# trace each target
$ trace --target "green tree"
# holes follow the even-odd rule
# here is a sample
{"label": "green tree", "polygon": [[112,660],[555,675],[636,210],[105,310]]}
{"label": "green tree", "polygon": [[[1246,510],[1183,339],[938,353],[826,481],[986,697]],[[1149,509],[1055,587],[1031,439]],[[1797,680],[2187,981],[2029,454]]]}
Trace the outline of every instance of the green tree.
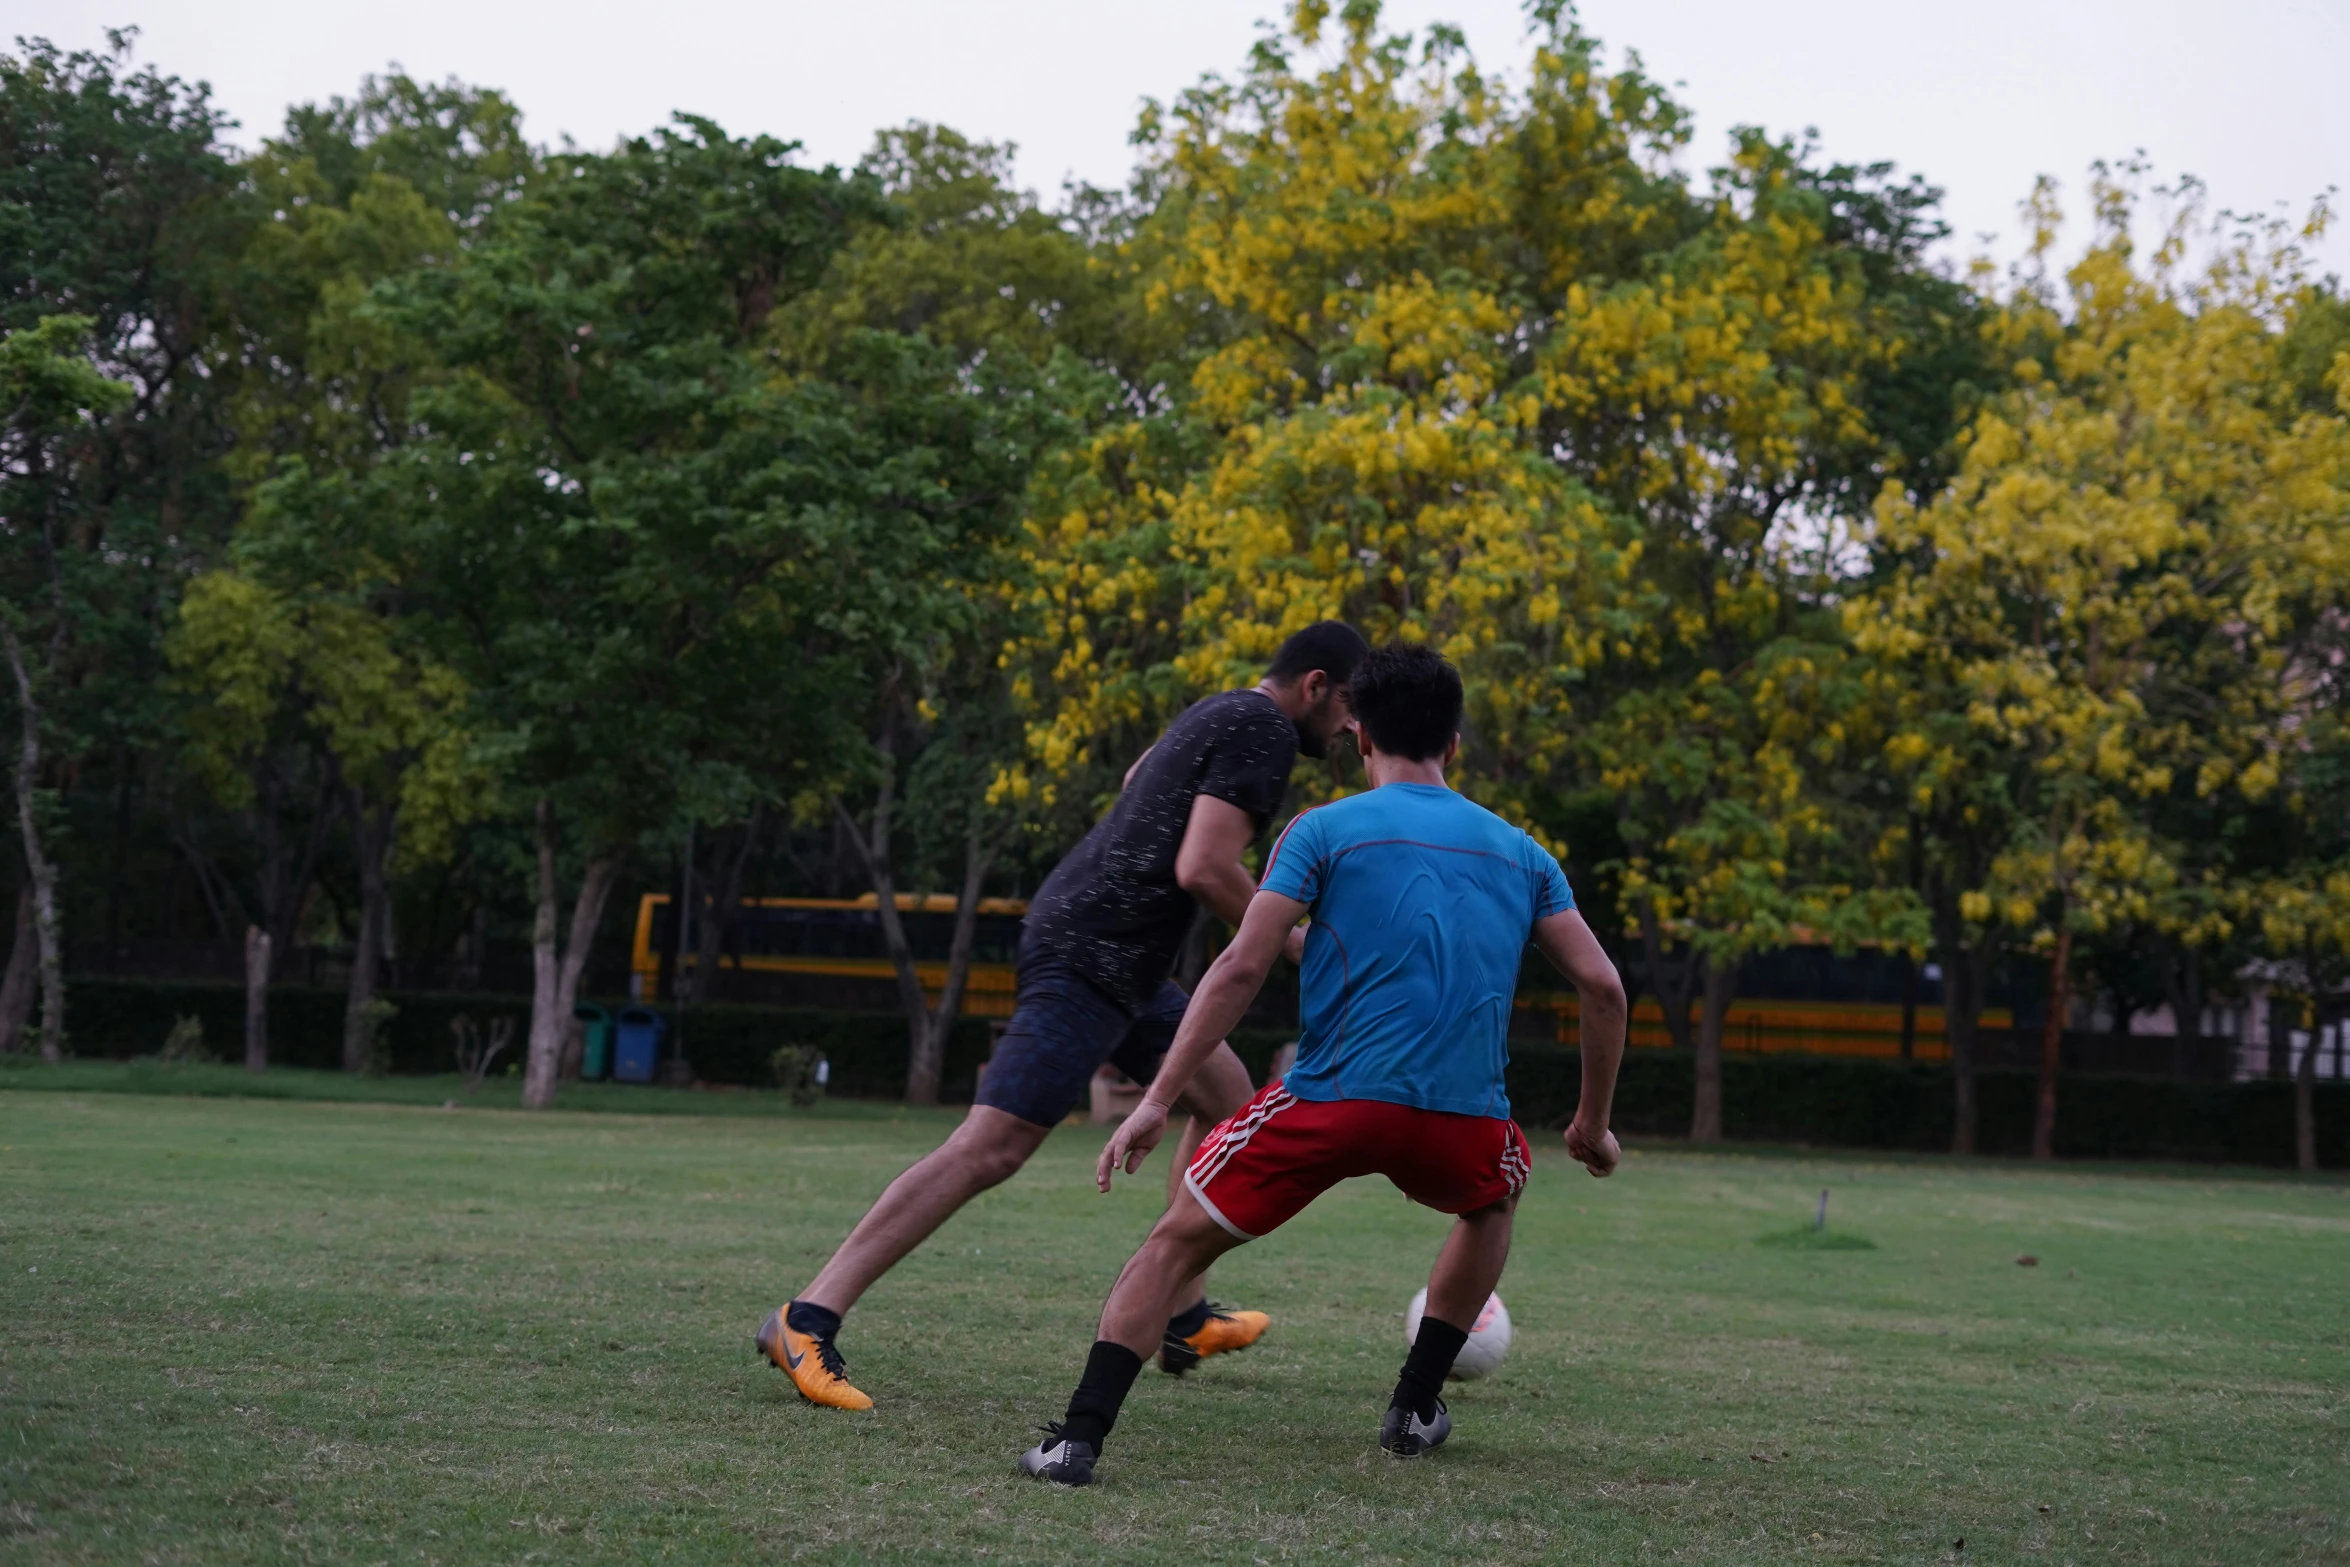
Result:
{"label": "green tree", "polygon": [[[734,140],[706,121],[684,121],[605,156],[569,155],[498,216],[461,265],[415,274],[399,292],[399,319],[440,344],[450,375],[416,400],[423,432],[385,471],[407,514],[432,519],[419,571],[451,665],[469,681],[479,731],[536,840],[535,988],[524,1097],[534,1106],[549,1100],[589,943],[620,865],[642,839],[679,836],[692,821],[734,819],[764,790],[792,794],[833,767],[842,728],[831,717],[828,653],[811,628],[854,632],[875,606],[857,548],[885,521],[863,503],[875,490],[921,485],[921,455],[895,453],[866,404],[883,404],[901,364],[881,349],[849,385],[792,380],[758,347],[771,310],[818,278],[870,193],[836,171],[800,169],[773,139]],[[578,878],[567,923],[560,914],[566,860]]]}
{"label": "green tree", "polygon": [[[247,163],[244,199],[255,215],[235,275],[234,309],[224,332],[238,447],[225,466],[240,482],[246,513],[230,562],[201,578],[171,649],[194,703],[192,756],[214,795],[259,829],[256,906],[282,966],[331,820],[349,821],[360,892],[344,1052],[347,1067],[367,1060],[379,970],[390,943],[390,872],[403,798],[444,789],[404,775],[428,756],[446,774],[455,752],[428,730],[453,711],[450,675],[404,635],[399,620],[416,519],[388,504],[397,493],[369,483],[372,469],[412,437],[411,395],[437,375],[432,349],[379,304],[377,286],[455,260],[536,165],[511,108],[499,95],[393,77],[365,82],[357,99],[292,110],[284,133]],[[309,830],[297,854],[282,823],[307,783]],[[408,811],[418,841],[433,841],[441,828]],[[377,702],[354,698],[369,680],[385,682]],[[202,872],[212,870],[192,839],[186,850]]]}
{"label": "green tree", "polygon": [[201,693],[194,715],[196,747],[229,804],[250,803],[255,759],[264,754],[287,713],[331,764],[354,835],[362,901],[347,996],[342,1065],[353,1072],[368,1065],[377,1021],[376,990],[389,935],[389,881],[397,846],[423,861],[445,852],[455,829],[479,814],[485,783],[465,723],[468,692],[457,673],[434,657],[399,613],[401,584],[382,573],[383,554],[336,582],[319,570],[315,547],[336,535],[338,519],[305,507],[290,521],[274,511],[292,498],[273,493],[242,536],[237,567],[199,576],[185,594],[172,645],[173,660]]}
{"label": "green tree", "polygon": [[[69,517],[47,480],[71,463],[70,446],[86,438],[92,424],[131,401],[131,388],[105,376],[85,357],[90,317],[51,316],[31,328],[0,335],[0,515],[10,519],[7,531],[32,559],[12,562],[23,573],[10,584],[35,602],[0,602],[0,645],[7,657],[19,708],[20,740],[14,778],[19,833],[28,868],[41,998],[40,1043],[45,1060],[61,1061],[67,1039],[57,866],[45,842],[42,780],[43,690],[57,681],[67,654],[75,605],[68,598],[62,552]],[[31,576],[46,566],[46,580]]]}
{"label": "green tree", "polygon": [[[120,825],[169,721],[157,644],[189,549],[226,532],[228,506],[217,460],[225,439],[210,348],[219,313],[224,257],[236,247],[235,172],[217,145],[221,120],[201,89],[129,62],[131,33],[116,32],[104,53],[64,52],[37,38],[0,57],[0,331],[16,343],[12,393],[32,400],[9,405],[11,451],[0,537],[0,599],[28,664],[18,690],[38,753],[35,775],[19,782],[56,806],[48,829],[62,833],[70,786],[86,791],[103,778],[118,799],[108,926],[120,915],[126,883]],[[61,945],[61,873],[82,856],[61,857],[55,837],[46,849],[27,841],[34,885],[49,882],[43,943]],[[67,392],[66,335],[92,375],[126,386],[130,395]],[[67,424],[53,421],[52,395],[86,399]],[[43,325],[61,316],[79,320],[73,329]]]}
{"label": "green tree", "polygon": [[[875,533],[894,557],[875,579],[893,585],[885,612],[865,618],[863,635],[833,642],[847,658],[871,750],[839,779],[831,809],[871,882],[909,1031],[908,1100],[932,1103],[969,970],[979,901],[999,858],[1032,824],[1017,800],[992,790],[998,771],[1018,757],[1019,734],[997,650],[1007,636],[1013,535],[1034,461],[1075,432],[1114,393],[1096,361],[1110,351],[1119,278],[1095,262],[1083,237],[1010,183],[1010,149],[969,141],[944,128],[917,125],[884,133],[859,169],[888,203],[837,254],[823,283],[778,313],[774,337],[786,364],[814,379],[840,381],[885,344],[911,375],[870,407],[898,424],[897,450],[923,454],[922,490],[908,483],[872,502],[895,517]],[[944,981],[931,1002],[895,902],[905,878],[953,889],[955,912]]]}

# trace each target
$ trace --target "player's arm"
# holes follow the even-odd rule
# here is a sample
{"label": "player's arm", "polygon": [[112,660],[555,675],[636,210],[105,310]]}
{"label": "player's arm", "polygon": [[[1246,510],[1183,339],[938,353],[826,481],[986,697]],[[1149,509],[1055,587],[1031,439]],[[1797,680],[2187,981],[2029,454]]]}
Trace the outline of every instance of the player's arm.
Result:
{"label": "player's arm", "polygon": [[1247,812],[1226,800],[1203,793],[1196,796],[1176,858],[1175,875],[1178,884],[1213,913],[1235,927],[1242,925],[1257,887],[1242,858],[1255,835],[1255,822]]}
{"label": "player's arm", "polygon": [[1259,890],[1249,902],[1235,938],[1209,966],[1187,1008],[1175,1038],[1139,1105],[1119,1126],[1097,1163],[1097,1186],[1107,1192],[1113,1170],[1121,1166],[1131,1175],[1165,1133],[1170,1108],[1200,1068],[1252,1005],[1293,927],[1306,912],[1306,905],[1279,893]]}
{"label": "player's arm", "polygon": [[1571,908],[1537,919],[1532,932],[1537,947],[1577,989],[1580,1004],[1582,1085],[1579,1107],[1564,1136],[1568,1151],[1596,1177],[1611,1174],[1621,1154],[1610,1128],[1613,1092],[1625,1043],[1628,1007],[1625,992],[1617,970],[1580,914]]}
{"label": "player's arm", "polygon": [[[1177,883],[1216,915],[1237,928],[1244,922],[1258,887],[1242,858],[1257,830],[1250,814],[1226,800],[1202,793],[1195,798],[1184,837],[1178,849],[1175,870]],[[1301,927],[1286,936],[1282,950],[1294,962],[1302,961],[1303,931]]]}

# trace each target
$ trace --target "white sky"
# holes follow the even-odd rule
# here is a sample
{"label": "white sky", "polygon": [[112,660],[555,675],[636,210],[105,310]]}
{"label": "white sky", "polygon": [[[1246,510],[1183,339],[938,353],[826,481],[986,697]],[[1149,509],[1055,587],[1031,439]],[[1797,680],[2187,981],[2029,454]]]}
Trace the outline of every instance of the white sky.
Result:
{"label": "white sky", "polygon": [[[854,162],[877,127],[921,118],[1019,146],[1021,177],[1051,197],[1065,177],[1117,184],[1131,162],[1126,137],[1143,97],[1168,98],[1207,71],[1237,73],[1258,20],[1279,14],[1284,0],[864,0],[864,4],[674,0],[654,6],[599,0],[10,0],[0,30],[94,48],[108,23],[142,27],[141,57],[212,86],[249,143],[277,127],[287,103],[349,92],[362,75],[396,61],[414,74],[503,87],[520,104],[533,139],[603,145],[686,107],[739,132],[764,131],[804,143],[812,161]],[[1584,0],[1584,22],[1615,54],[1628,46],[1697,113],[1696,162],[1715,162],[1731,125],[1752,122],[1782,133],[1816,126],[1831,157],[1891,161],[1944,187],[1958,251],[2014,250],[2017,205],[2038,173],[2056,174],[2075,201],[2090,161],[2145,151],[2161,174],[2199,174],[2220,206],[2302,212],[2313,196],[2350,183],[2350,0],[1975,0],[1966,5],[1894,0]],[[1457,21],[1486,69],[1516,70],[1526,58],[1518,0],[1390,0],[1391,26]],[[2319,251],[2327,270],[2350,274],[2350,224],[2339,224]]]}

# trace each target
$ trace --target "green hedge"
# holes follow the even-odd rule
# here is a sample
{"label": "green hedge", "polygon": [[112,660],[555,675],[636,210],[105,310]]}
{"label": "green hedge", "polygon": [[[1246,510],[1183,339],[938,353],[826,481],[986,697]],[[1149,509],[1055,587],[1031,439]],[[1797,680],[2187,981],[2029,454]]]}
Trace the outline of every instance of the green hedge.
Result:
{"label": "green hedge", "polygon": [[[1954,1115],[1951,1078],[1944,1068],[1791,1056],[1731,1057],[1724,1062],[1725,1133],[1733,1139],[1927,1151],[1948,1148]],[[2071,1075],[2060,1086],[2058,1152],[2074,1157],[2290,1164],[2293,1152],[2291,1088],[2276,1082],[2217,1084]],[[847,1097],[896,1098],[904,1092],[908,1038],[898,1016],[715,1004],[694,1008],[684,1020],[684,1053],[696,1076],[706,1082],[766,1086],[777,1046],[812,1046],[831,1061],[830,1092]],[[176,1016],[197,1015],[215,1053],[241,1056],[242,990],[234,985],[83,978],[71,983],[70,1020],[77,1054],[121,1058],[158,1052]],[[517,1059],[529,1003],[518,996],[391,993],[397,1012],[385,1029],[395,1073],[454,1071],[452,1020],[458,1014],[515,1019]],[[1687,1056],[1643,1049],[1626,1058],[1618,1089],[1615,1125],[1637,1135],[1682,1135],[1688,1126],[1695,1063]],[[271,992],[272,1059],[282,1064],[331,1068],[340,1063],[342,991],[280,985]],[[1508,1084],[1518,1118],[1530,1127],[1563,1125],[1579,1098],[1580,1055],[1572,1049],[1522,1043],[1514,1046]],[[1979,1076],[1981,1151],[2013,1155],[2028,1151],[2034,1084],[2029,1073],[1995,1072]],[[989,1022],[965,1017],[957,1023],[944,1062],[942,1097],[967,1101],[988,1048]],[[2350,1085],[2324,1084],[2317,1089],[2320,1164],[2350,1167]],[[1242,1030],[1231,1043],[1260,1082],[1286,1031]]]}
{"label": "green hedge", "polygon": [[[684,1054],[700,1081],[767,1087],[773,1051],[782,1045],[813,1046],[830,1060],[830,1092],[847,1097],[895,1098],[903,1095],[909,1042],[904,1020],[893,1014],[713,1004],[693,1008],[682,1020]],[[178,1016],[198,1016],[210,1048],[223,1059],[242,1059],[243,988],[221,982],[165,982],[85,977],[69,983],[69,1027],[77,1055],[120,1059],[157,1053]],[[398,1009],[383,1029],[394,1073],[438,1073],[456,1070],[451,1019],[466,1013],[485,1027],[500,1015],[514,1019],[515,1041],[498,1067],[519,1058],[528,1019],[527,997],[387,991],[385,998]],[[279,1064],[330,1069],[339,1067],[345,996],[340,989],[279,985],[270,990],[270,1059]],[[959,1018],[942,1064],[942,1097],[968,1101],[989,1048],[988,1019]],[[1235,1035],[1235,1046],[1260,1080],[1286,1033],[1260,1030]],[[675,1006],[655,1007],[668,1019],[674,1046],[681,1021]],[[627,1002],[596,998],[615,1010]]]}
{"label": "green hedge", "polygon": [[[177,1016],[192,1015],[201,1021],[207,1046],[224,1060],[243,1059],[243,987],[220,983],[74,978],[68,986],[68,1032],[76,1055],[119,1059],[156,1053]],[[467,1013],[486,1028],[494,1017],[513,1018],[516,1038],[498,1065],[521,1054],[529,1009],[527,997],[394,993],[384,997],[398,1009],[383,1029],[394,1073],[432,1073],[456,1070],[451,1020]],[[269,1043],[271,1061],[282,1065],[330,1069],[339,1068],[346,995],[342,989],[281,985],[270,991]]]}
{"label": "green hedge", "polygon": [[[716,1083],[767,1086],[773,1052],[781,1045],[812,1045],[832,1060],[831,1092],[852,1097],[898,1097],[904,1090],[908,1036],[903,1020],[889,1014],[864,1014],[716,1004],[693,1008],[683,1021],[685,1056],[699,1079]],[[209,1047],[224,1059],[242,1059],[243,990],[234,984],[77,978],[69,985],[69,1031],[78,1055],[117,1058],[154,1054],[179,1015],[201,1019]],[[497,1069],[521,1057],[530,1004],[525,996],[388,992],[384,996],[397,1010],[383,1030],[395,1074],[456,1071],[452,1019],[466,1013],[485,1028],[500,1016],[514,1020],[515,1039]],[[270,990],[270,1055],[278,1064],[332,1069],[340,1065],[345,994],[339,989],[279,985]],[[947,1052],[942,1087],[947,1098],[968,1098],[989,1045],[985,1019],[959,1019]],[[680,1021],[674,1006],[654,1008],[668,1018],[674,1046]],[[614,1010],[629,1003],[596,998]]]}
{"label": "green hedge", "polygon": [[[1955,1117],[1954,1084],[1946,1068],[1789,1056],[1764,1056],[1724,1060],[1724,1130],[1734,1140],[1936,1151],[1948,1149]],[[2056,1149],[2064,1157],[2289,1164],[2294,1158],[2292,1088],[2282,1082],[2196,1083],[2076,1074],[2060,1080]],[[1623,1132],[1685,1136],[1694,1092],[1694,1060],[1686,1055],[1644,1050],[1628,1055],[1620,1075],[1613,1123]],[[1580,1054],[1572,1049],[1521,1045],[1514,1047],[1508,1085],[1517,1117],[1526,1125],[1563,1126],[1580,1096]],[[2036,1081],[2030,1073],[1991,1072],[1978,1075],[1978,1147],[1985,1154],[2020,1155],[2028,1152]],[[2350,1165],[2350,1085],[2328,1084],[2316,1089],[2319,1163],[2328,1169]]]}

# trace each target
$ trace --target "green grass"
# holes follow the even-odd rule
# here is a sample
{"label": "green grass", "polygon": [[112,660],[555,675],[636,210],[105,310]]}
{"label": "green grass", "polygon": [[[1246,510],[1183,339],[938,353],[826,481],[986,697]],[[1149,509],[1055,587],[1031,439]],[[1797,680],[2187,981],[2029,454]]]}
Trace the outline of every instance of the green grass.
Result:
{"label": "green grass", "polygon": [[[884,1181],[943,1134],[950,1117],[867,1106],[693,1119],[101,1093],[0,1092],[0,1561],[1251,1561],[2290,1563],[2350,1562],[2350,1189],[2332,1181],[1637,1150],[1606,1184],[1540,1152],[1506,1282],[1517,1345],[1500,1375],[1457,1392],[1453,1443],[1429,1462],[1398,1467],[1375,1452],[1374,1425],[1402,1353],[1400,1318],[1444,1227],[1376,1182],[1354,1182],[1220,1270],[1219,1292],[1276,1314],[1268,1341],[1179,1383],[1146,1372],[1092,1492],[1053,1492],[1015,1477],[1011,1460],[1067,1396],[1108,1281],[1156,1209],[1151,1182],[1091,1194],[1092,1133],[1062,1131],[1022,1176],[976,1203],[852,1315],[844,1348],[881,1408],[859,1417],[805,1408],[748,1351],[756,1320],[810,1271]],[[1810,1220],[1821,1186],[1871,1251],[1760,1248],[1756,1237]]]}
{"label": "green grass", "polygon": [[[153,1056],[128,1061],[76,1060],[50,1067],[24,1055],[0,1056],[0,1088],[64,1092],[303,1100],[471,1109],[519,1109],[520,1074],[494,1076],[472,1090],[461,1073],[370,1077],[314,1069],[274,1067],[257,1077],[240,1066],[218,1063],[166,1064]],[[796,1113],[785,1095],[773,1090],[704,1087],[690,1091],[608,1082],[567,1082],[558,1088],[557,1109],[664,1115],[767,1115]],[[855,1115],[854,1104],[838,1108]]]}

